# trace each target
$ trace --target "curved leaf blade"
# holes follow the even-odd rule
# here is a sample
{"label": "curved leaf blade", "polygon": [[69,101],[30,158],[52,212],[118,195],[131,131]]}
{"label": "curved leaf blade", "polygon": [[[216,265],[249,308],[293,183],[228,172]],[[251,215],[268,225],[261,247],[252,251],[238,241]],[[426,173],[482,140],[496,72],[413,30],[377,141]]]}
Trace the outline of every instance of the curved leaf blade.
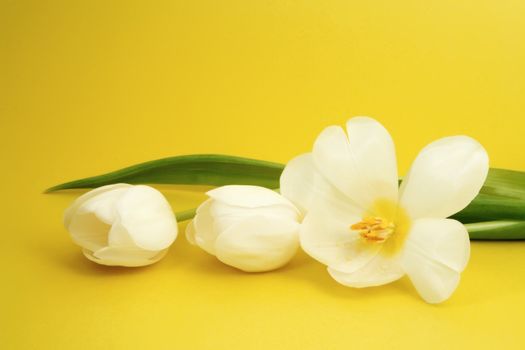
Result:
{"label": "curved leaf blade", "polygon": [[493,195],[487,195],[481,192],[468,206],[461,211],[450,217],[464,223],[478,222],[483,221],[506,220],[525,220],[525,199],[515,199]]}
{"label": "curved leaf blade", "polygon": [[165,158],[142,163],[101,175],[81,179],[57,185],[45,190],[51,192],[68,189],[93,188],[116,183],[143,184],[172,184],[221,186],[230,184],[249,185],[257,185],[273,189],[279,187],[279,177],[284,168],[283,164],[234,156],[211,154],[199,154],[197,155],[187,155]]}
{"label": "curved leaf blade", "polygon": [[521,240],[525,239],[525,221],[489,221],[487,222],[481,222],[466,224],[465,226],[467,229],[471,240]]}
{"label": "curved leaf blade", "polygon": [[525,200],[525,172],[498,168],[490,168],[487,178],[480,193],[484,194]]}

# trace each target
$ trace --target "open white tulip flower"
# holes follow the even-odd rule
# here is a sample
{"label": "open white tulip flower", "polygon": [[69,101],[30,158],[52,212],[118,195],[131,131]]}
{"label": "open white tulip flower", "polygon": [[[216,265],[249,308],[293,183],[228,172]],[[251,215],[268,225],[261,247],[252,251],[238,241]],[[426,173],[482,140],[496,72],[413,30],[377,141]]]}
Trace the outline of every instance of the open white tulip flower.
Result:
{"label": "open white tulip flower", "polygon": [[186,236],[189,242],[198,246],[224,263],[247,272],[258,272],[267,271],[279,268],[289,262],[295,254],[299,246],[298,234],[300,213],[291,202],[276,192],[262,187],[242,185],[230,185],[217,188],[207,192],[209,199],[198,207],[195,218],[187,225]]}
{"label": "open white tulip flower", "polygon": [[177,221],[168,202],[162,194],[152,187],[141,185],[134,186],[127,184],[116,184],[101,187],[86,193],[77,199],[65,212],[64,223],[74,242],[83,248],[84,255],[89,259],[99,264],[113,266],[145,266],[156,262],[162,258],[176,238],[178,232]]}
{"label": "open white tulip flower", "polygon": [[488,156],[483,147],[474,139],[464,136],[445,137],[429,144],[418,155],[399,189],[395,150],[391,137],[384,127],[372,118],[356,117],[347,121],[346,132],[340,126],[328,126],[317,138],[311,153],[300,155],[288,163],[281,177],[281,193],[297,205],[306,213],[300,229],[300,242],[303,249],[311,256],[327,266],[329,274],[341,284],[352,287],[365,287],[382,285],[396,280],[407,274],[422,298],[429,303],[438,303],[448,299],[458,285],[461,273],[469,260],[470,248],[468,232],[461,223],[448,217],[466,207],[480,191],[488,172]]}

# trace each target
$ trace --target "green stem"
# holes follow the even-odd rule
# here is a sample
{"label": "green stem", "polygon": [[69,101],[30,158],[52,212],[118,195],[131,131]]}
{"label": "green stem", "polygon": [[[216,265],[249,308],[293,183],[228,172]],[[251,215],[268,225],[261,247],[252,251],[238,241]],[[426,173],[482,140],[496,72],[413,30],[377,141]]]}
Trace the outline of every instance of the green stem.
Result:
{"label": "green stem", "polygon": [[175,213],[175,214],[177,221],[180,222],[186,221],[192,219],[196,214],[196,209],[198,208],[195,208],[187,210],[178,212]]}

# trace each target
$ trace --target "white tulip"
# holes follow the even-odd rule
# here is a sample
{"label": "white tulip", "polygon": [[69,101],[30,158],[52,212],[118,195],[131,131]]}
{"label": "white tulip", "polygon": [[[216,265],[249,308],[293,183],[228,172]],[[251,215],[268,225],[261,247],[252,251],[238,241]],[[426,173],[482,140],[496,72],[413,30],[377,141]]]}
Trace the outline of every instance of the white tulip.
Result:
{"label": "white tulip", "polygon": [[295,254],[299,246],[298,232],[300,212],[287,199],[272,190],[255,186],[244,186],[233,185],[217,188],[206,193],[210,198],[198,207],[196,217],[187,225],[186,236],[189,242],[200,247],[226,264],[248,272],[258,272],[276,269],[288,263]]}
{"label": "white tulip", "polygon": [[465,136],[446,137],[429,144],[419,154],[399,189],[395,150],[391,137],[382,125],[370,118],[358,117],[348,120],[346,132],[340,126],[330,126],[321,133],[315,142],[312,153],[302,155],[289,162],[281,176],[281,193],[307,213],[300,229],[300,245],[311,256],[328,266],[328,271],[335,280],[344,285],[354,287],[377,286],[397,280],[406,273],[421,296],[429,303],[441,302],[449,298],[458,285],[461,273],[469,260],[470,245],[467,231],[460,222],[446,218],[466,207],[480,191],[488,172],[488,156],[483,147],[473,139]]}
{"label": "white tulip", "polygon": [[128,184],[115,184],[101,187],[88,192],[77,199],[65,212],[64,223],[74,242],[83,248],[83,253],[88,259],[102,265],[117,266],[143,266],[158,262],[166,253],[168,248],[176,238],[178,230],[176,219],[168,202],[160,192],[151,187],[142,185],[133,186]]}

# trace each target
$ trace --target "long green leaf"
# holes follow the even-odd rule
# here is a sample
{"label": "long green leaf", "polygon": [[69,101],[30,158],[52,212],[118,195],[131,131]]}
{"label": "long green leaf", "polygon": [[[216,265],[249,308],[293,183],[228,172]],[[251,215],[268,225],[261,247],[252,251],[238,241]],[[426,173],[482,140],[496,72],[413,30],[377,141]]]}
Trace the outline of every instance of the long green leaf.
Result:
{"label": "long green leaf", "polygon": [[45,192],[51,192],[59,190],[83,188],[94,188],[110,184],[119,183],[142,184],[169,184],[204,185],[220,186],[231,184],[246,184],[257,185],[273,189],[279,187],[279,177],[285,166],[277,163],[225,155],[202,154],[204,155],[188,155],[171,157],[147,162],[139,164],[105,174],[86,178],[65,183],[50,188]]}
{"label": "long green leaf", "polygon": [[481,192],[483,194],[499,196],[509,198],[525,199],[525,172],[495,168],[491,168],[488,175]]}
{"label": "long green leaf", "polygon": [[469,233],[470,238],[473,240],[521,240],[525,239],[525,221],[490,221],[488,222],[471,223],[465,225]]}
{"label": "long green leaf", "polygon": [[[171,157],[142,163],[101,175],[81,179],[65,183],[49,188],[46,192],[51,192],[59,190],[81,188],[94,188],[109,184],[120,182],[135,184],[141,183],[158,184],[179,184],[202,185],[250,184],[273,188],[279,188],[279,178],[284,168],[283,164],[234,156],[210,154],[198,154]],[[525,172],[514,171],[505,169],[491,168],[480,194],[510,198],[519,198],[525,200]]]}
{"label": "long green leaf", "polygon": [[494,195],[488,195],[481,192],[467,207],[451,217],[464,223],[484,221],[505,220],[525,220],[525,200],[516,198],[516,199]]}

